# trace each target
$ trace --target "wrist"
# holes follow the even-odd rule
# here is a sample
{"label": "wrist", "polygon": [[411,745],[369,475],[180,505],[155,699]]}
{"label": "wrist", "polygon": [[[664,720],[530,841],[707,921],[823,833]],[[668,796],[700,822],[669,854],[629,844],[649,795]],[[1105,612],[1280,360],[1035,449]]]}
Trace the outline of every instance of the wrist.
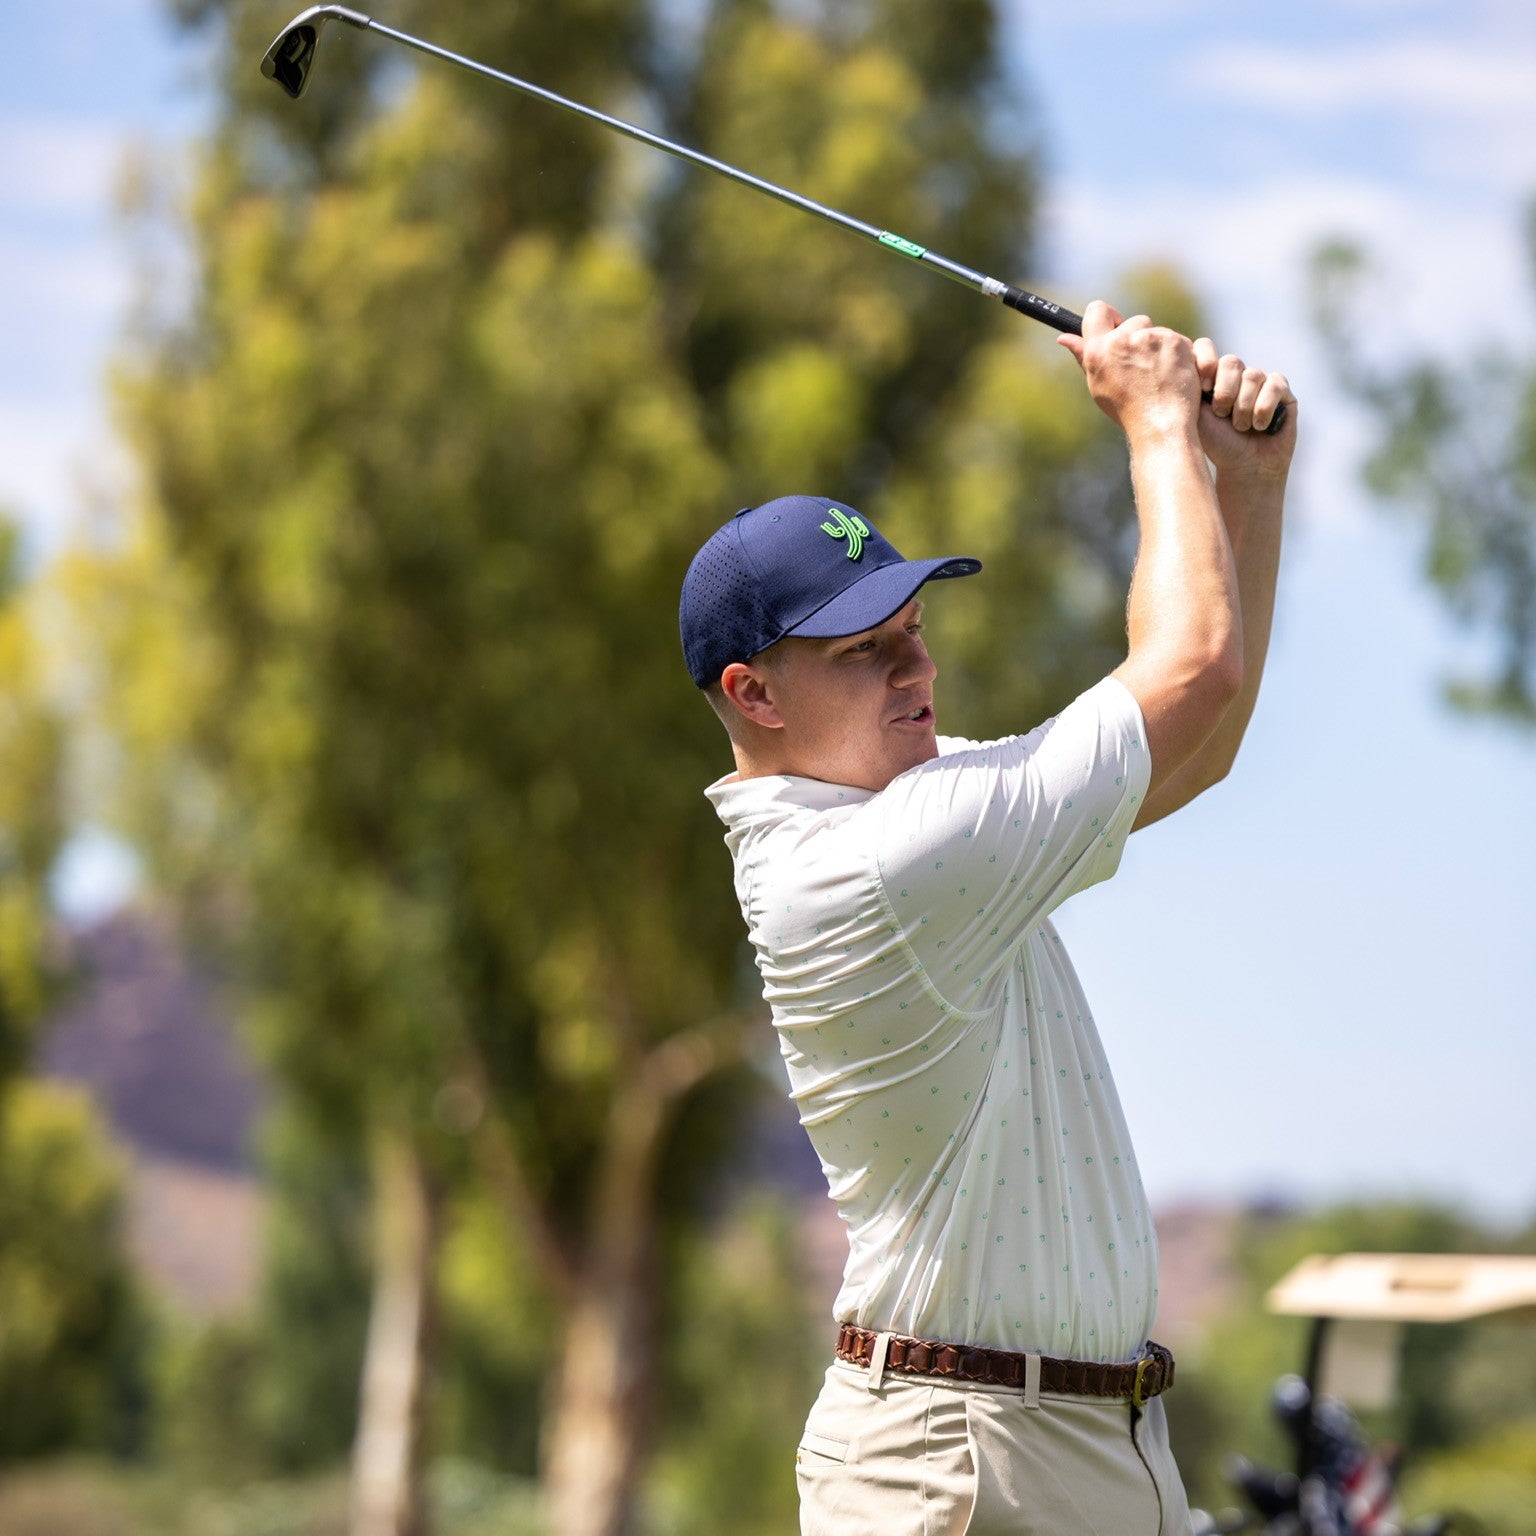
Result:
{"label": "wrist", "polygon": [[1177,395],[1163,395],[1141,401],[1134,410],[1123,413],[1120,419],[1122,429],[1131,445],[1153,447],[1172,444],[1200,446],[1198,423],[1198,402],[1192,402]]}
{"label": "wrist", "polygon": [[1278,515],[1283,506],[1288,477],[1288,463],[1274,468],[1250,465],[1238,467],[1215,467],[1214,480],[1224,507],[1229,504],[1251,513],[1269,510]]}
{"label": "wrist", "polygon": [[1175,408],[1144,412],[1124,427],[1133,464],[1172,459],[1185,460],[1197,464],[1208,474],[1207,462],[1199,435],[1197,422],[1192,415],[1180,414]]}

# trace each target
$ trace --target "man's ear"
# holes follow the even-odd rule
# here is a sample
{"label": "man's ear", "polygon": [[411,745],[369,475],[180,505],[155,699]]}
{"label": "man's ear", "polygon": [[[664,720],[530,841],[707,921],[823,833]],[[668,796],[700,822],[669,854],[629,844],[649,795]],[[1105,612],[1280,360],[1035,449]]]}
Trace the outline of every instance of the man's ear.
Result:
{"label": "man's ear", "polygon": [[720,686],[730,705],[743,720],[768,729],[782,728],[784,724],[773,696],[776,692],[768,669],[756,669],[745,663],[730,663],[721,673]]}

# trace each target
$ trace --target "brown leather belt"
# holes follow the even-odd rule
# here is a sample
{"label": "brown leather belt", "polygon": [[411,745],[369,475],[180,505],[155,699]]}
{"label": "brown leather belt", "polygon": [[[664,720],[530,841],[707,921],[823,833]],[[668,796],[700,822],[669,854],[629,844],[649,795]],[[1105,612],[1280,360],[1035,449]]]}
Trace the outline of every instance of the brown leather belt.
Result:
{"label": "brown leather belt", "polygon": [[[1129,1363],[1111,1364],[1040,1357],[1039,1391],[1055,1394],[1129,1399],[1138,1406],[1172,1387],[1175,1361],[1166,1347],[1149,1340],[1145,1357]],[[1013,1388],[1025,1387],[1027,1354],[889,1335],[884,1368],[898,1373],[935,1376]],[[836,1352],[838,1360],[868,1368],[881,1334],[845,1323],[840,1326]]]}

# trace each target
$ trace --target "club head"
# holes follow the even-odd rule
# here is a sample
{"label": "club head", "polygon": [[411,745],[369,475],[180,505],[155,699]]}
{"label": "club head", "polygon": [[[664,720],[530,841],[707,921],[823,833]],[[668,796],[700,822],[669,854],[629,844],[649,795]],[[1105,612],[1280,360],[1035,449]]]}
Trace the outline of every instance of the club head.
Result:
{"label": "club head", "polygon": [[337,5],[322,5],[312,7],[296,16],[271,44],[262,60],[262,73],[277,82],[292,99],[300,99],[308,85],[321,32],[326,22],[333,18],[361,28],[370,25],[370,17]]}

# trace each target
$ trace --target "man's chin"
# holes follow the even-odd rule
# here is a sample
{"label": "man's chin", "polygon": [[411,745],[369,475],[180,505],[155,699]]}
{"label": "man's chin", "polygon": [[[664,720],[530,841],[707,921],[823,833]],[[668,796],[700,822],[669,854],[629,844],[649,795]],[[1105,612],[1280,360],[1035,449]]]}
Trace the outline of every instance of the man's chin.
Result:
{"label": "man's chin", "polygon": [[[890,769],[886,784],[900,775],[936,758],[938,754],[936,737],[931,729],[922,736],[913,735],[900,744],[900,750],[892,753],[888,760]],[[883,783],[880,788],[887,787]]]}

